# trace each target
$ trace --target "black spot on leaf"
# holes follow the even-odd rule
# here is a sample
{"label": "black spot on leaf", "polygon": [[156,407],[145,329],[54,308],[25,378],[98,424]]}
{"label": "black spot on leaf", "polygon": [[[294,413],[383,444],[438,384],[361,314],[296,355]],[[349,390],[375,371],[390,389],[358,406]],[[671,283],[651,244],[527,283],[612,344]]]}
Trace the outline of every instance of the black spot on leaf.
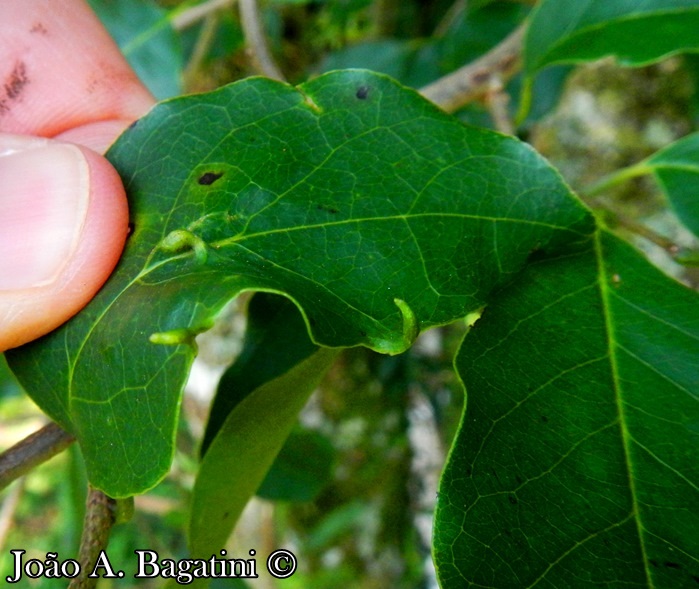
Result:
{"label": "black spot on leaf", "polygon": [[666,561],[664,564],[665,567],[675,569],[680,569],[682,568],[680,564],[673,562]]}
{"label": "black spot on leaf", "polygon": [[367,86],[361,86],[357,89],[356,94],[356,98],[362,100],[366,99],[368,96],[370,88]]}
{"label": "black spot on leaf", "polygon": [[337,214],[339,212],[337,209],[330,207],[322,205],[317,205],[316,209],[323,211],[333,214]]}
{"label": "black spot on leaf", "polygon": [[518,503],[518,501],[516,497],[512,495],[509,495],[508,497],[508,501],[513,505],[517,505]]}
{"label": "black spot on leaf", "polygon": [[199,185],[211,185],[216,181],[223,176],[223,173],[205,172],[198,180]]}

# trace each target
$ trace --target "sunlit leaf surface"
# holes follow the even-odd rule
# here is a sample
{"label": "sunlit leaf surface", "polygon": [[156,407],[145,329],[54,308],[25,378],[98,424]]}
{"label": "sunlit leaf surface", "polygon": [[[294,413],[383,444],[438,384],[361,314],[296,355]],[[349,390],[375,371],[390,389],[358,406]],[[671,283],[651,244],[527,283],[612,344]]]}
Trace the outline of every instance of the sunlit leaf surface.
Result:
{"label": "sunlit leaf surface", "polygon": [[89,306],[63,328],[7,356],[29,394],[50,415],[79,438],[92,484],[115,497],[142,492],[157,483],[170,466],[181,391],[194,355],[194,336],[209,327],[220,308],[243,289],[285,293],[300,306],[316,343],[335,347],[365,345],[383,353],[400,353],[410,346],[420,329],[450,322],[484,305],[493,290],[509,283],[533,253],[545,254],[586,240],[594,230],[594,220],[540,155],[516,139],[463,125],[412,92],[379,75],[353,70],[328,74],[296,88],[261,78],[242,81],[206,95],[185,97],[162,103],[121,137],[107,155],[121,173],[129,194],[133,228],[125,254],[112,278]]}

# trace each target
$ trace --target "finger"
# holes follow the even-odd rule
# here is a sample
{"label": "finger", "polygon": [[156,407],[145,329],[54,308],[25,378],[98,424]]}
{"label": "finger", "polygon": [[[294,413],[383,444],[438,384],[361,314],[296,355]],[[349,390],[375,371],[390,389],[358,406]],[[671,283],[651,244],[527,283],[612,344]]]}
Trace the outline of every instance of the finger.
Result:
{"label": "finger", "polygon": [[106,31],[84,0],[0,0],[0,129],[6,132],[47,136],[52,137],[77,127],[103,121],[132,121],[143,115],[154,104],[154,99],[137,78]]}
{"label": "finger", "polygon": [[49,332],[70,318],[92,298],[112,271],[123,248],[128,231],[128,214],[123,186],[117,173],[104,158],[86,148],[38,138],[0,135],[0,350],[15,347]]}

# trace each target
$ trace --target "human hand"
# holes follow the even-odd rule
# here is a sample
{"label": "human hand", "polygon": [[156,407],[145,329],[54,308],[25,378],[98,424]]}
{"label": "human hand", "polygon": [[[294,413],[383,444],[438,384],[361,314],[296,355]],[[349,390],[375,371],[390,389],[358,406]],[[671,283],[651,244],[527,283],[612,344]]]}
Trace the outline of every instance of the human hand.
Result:
{"label": "human hand", "polygon": [[155,101],[138,79],[84,0],[0,0],[0,191],[0,351],[26,343],[54,329],[78,312],[96,293],[112,271],[122,251],[128,231],[128,213],[124,189],[118,174],[101,155],[128,124],[142,116]]}

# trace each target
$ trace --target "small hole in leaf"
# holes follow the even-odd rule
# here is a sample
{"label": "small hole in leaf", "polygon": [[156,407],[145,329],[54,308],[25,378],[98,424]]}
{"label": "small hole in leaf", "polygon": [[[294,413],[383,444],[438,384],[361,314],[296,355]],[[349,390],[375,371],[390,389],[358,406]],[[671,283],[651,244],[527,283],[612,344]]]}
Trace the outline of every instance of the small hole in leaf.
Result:
{"label": "small hole in leaf", "polygon": [[357,89],[356,94],[356,98],[363,100],[367,98],[369,93],[370,88],[367,86],[361,86]]}
{"label": "small hole in leaf", "polygon": [[223,176],[223,173],[205,172],[198,180],[199,185],[211,185],[216,181]]}

